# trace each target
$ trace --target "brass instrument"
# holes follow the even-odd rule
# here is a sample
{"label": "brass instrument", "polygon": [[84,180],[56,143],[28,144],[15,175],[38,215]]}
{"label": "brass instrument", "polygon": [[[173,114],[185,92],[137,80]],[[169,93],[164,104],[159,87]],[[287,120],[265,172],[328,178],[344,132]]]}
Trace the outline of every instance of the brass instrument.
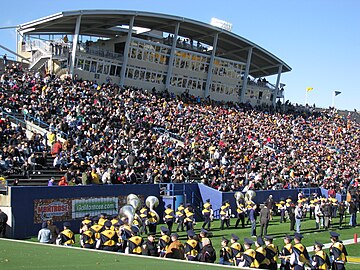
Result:
{"label": "brass instrument", "polygon": [[135,210],[134,220],[136,220],[138,222],[139,226],[142,226],[142,222],[141,217],[135,212],[140,209],[141,205],[141,202],[138,196],[134,194],[129,194],[127,197],[127,204],[132,205]]}
{"label": "brass instrument", "polygon": [[133,206],[135,210],[139,210],[140,206],[141,206],[141,204],[140,200],[138,196],[134,194],[129,194],[127,197],[127,204],[129,204]]}
{"label": "brass instrument", "polygon": [[250,202],[254,203],[253,200],[256,196],[256,195],[255,191],[251,190],[248,190],[245,195],[245,201],[246,203]]}
{"label": "brass instrument", "polygon": [[132,226],[135,215],[135,210],[133,206],[129,204],[127,204],[120,208],[120,210],[119,215],[123,217],[127,217],[128,221],[128,225],[131,226]]}
{"label": "brass instrument", "polygon": [[146,200],[146,205],[149,209],[149,211],[155,214],[157,221],[158,223],[160,220],[160,218],[156,211],[153,209],[155,208],[159,205],[159,201],[157,197],[153,196],[148,196]]}
{"label": "brass instrument", "polygon": [[240,205],[240,200],[244,199],[244,194],[242,192],[238,191],[236,192],[235,192],[234,196],[236,201],[237,207],[237,208],[241,208]]}

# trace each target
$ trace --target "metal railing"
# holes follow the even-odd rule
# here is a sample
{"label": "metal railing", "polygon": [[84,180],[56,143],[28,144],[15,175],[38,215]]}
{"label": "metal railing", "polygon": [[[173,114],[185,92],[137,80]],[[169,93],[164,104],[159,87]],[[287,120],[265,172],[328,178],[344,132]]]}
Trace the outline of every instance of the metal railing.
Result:
{"label": "metal railing", "polygon": [[[48,131],[50,130],[50,126],[48,123],[44,122],[40,119],[31,115],[27,114],[28,115],[23,115],[24,119],[20,119],[14,114],[6,112],[1,108],[0,110],[2,115],[4,115],[12,120],[13,123],[18,124],[22,124],[25,128],[27,125],[27,121],[31,122],[41,128],[43,128]],[[68,134],[59,130],[58,131],[55,127],[54,131],[58,134],[63,138],[68,138]]]}
{"label": "metal railing", "polygon": [[91,55],[107,58],[110,58],[116,60],[123,60],[123,54],[113,52],[95,47],[91,47],[81,46],[82,45],[78,46],[78,51],[84,53]]}
{"label": "metal railing", "polygon": [[48,41],[36,39],[25,43],[25,50],[40,50],[44,52],[50,52],[51,50],[50,46],[50,42]]}
{"label": "metal railing", "polygon": [[25,121],[18,118],[13,114],[9,113],[4,111],[2,107],[0,110],[1,111],[1,115],[4,116],[4,115],[10,119],[10,122],[12,119],[12,122],[16,124],[20,124],[24,127],[26,127],[26,123]]}
{"label": "metal railing", "polygon": [[31,67],[33,67],[38,61],[40,59],[44,56],[43,52],[40,50],[36,51],[32,56],[31,63]]}
{"label": "metal railing", "polygon": [[[24,117],[25,121],[29,121],[36,125],[40,127],[42,127],[48,131],[50,130],[50,125],[47,123],[41,120],[40,118],[27,114],[28,115],[24,115]],[[68,138],[68,134],[59,130],[55,128],[54,128],[53,132],[54,131],[58,134],[63,138]]]}

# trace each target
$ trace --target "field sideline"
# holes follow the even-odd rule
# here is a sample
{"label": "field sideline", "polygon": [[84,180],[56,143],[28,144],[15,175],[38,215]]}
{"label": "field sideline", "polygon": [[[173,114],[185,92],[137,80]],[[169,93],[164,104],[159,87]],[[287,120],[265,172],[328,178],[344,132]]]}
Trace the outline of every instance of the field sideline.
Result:
{"label": "field sideline", "polygon": [[192,270],[219,269],[219,267],[226,268],[235,268],[235,267],[212,264],[183,261],[161,258],[155,258],[138,255],[129,255],[105,251],[92,250],[75,247],[68,247],[35,243],[30,241],[26,241],[6,239],[0,239],[0,269],[49,269],[99,269],[120,267],[128,269],[165,269],[180,270],[187,269]]}
{"label": "field sideline", "polygon": [[[151,258],[146,256],[132,255],[103,251],[84,249],[76,247],[67,247],[52,245],[41,244],[30,241],[26,241],[5,239],[0,239],[0,268],[5,270],[20,269],[69,269],[95,269],[113,267],[118,267],[130,269],[142,269],[146,270],[155,269],[166,269],[179,270],[184,269],[195,270],[227,268],[230,269],[239,268],[235,267],[184,261],[180,261],[163,258]],[[347,269],[354,270],[360,267],[358,263],[347,263]],[[355,245],[350,245],[350,250],[357,252],[358,247]],[[240,268],[242,269],[251,269],[249,268]]]}
{"label": "field sideline", "polygon": [[[179,269],[218,269],[220,265],[187,262],[185,261],[176,261],[169,259],[159,259],[133,255],[125,255],[117,253],[108,252],[93,250],[90,251],[79,248],[79,235],[77,234],[75,247],[71,248],[66,248],[49,245],[39,244],[38,245],[36,236],[26,241],[4,240],[0,241],[0,269],[44,269],[42,268],[64,269],[70,267],[74,269],[104,269],[104,267],[118,267],[130,269],[170,269],[174,270]],[[211,239],[217,254],[217,263],[219,259],[220,242],[223,236],[229,238],[233,232],[240,237],[240,242],[242,242],[244,237],[249,237],[250,233],[249,225],[243,229],[236,229],[232,226],[235,224],[235,219],[231,219],[231,228],[224,230],[219,230],[219,220],[212,223],[212,231],[214,235]],[[307,220],[302,223],[302,234],[306,237],[302,240],[305,246],[310,247],[313,245],[315,240],[325,244],[330,242],[328,231],[315,231],[315,220]],[[289,230],[289,223],[279,223],[279,217],[274,217],[270,224],[268,231],[270,235],[275,237],[274,243],[280,248],[283,246],[283,237],[285,233],[292,234]],[[355,233],[360,234],[360,227],[355,228],[347,227],[339,230],[337,222],[339,220],[335,217],[332,230],[336,231],[341,234],[340,240],[352,239]],[[349,256],[359,256],[359,245],[355,244],[353,245],[347,245]],[[351,270],[360,269],[360,265],[355,263],[348,263],[346,268]],[[186,242],[186,232],[180,232],[180,241]],[[202,224],[200,221],[196,226],[197,233]],[[77,232],[77,227],[73,230]]]}

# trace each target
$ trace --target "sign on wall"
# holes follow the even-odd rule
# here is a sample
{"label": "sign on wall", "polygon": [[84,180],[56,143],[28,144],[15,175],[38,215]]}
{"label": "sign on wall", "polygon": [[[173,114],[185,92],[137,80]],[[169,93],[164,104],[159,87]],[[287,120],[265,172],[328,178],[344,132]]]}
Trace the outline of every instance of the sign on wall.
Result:
{"label": "sign on wall", "polygon": [[[114,196],[110,197],[91,197],[79,198],[57,199],[38,199],[34,200],[34,224],[42,223],[44,221],[52,219],[54,222],[61,221],[68,221],[74,219],[83,218],[87,213],[91,216],[97,216],[101,213],[106,213],[107,215],[111,215],[118,214],[121,207],[126,204],[127,196],[119,196],[117,197]],[[138,195],[142,203],[146,200],[144,195]]]}
{"label": "sign on wall", "polygon": [[41,223],[44,221],[52,219],[54,221],[60,221],[67,220],[71,219],[71,200],[73,199],[41,199],[37,200],[34,200],[34,223]]}
{"label": "sign on wall", "polygon": [[119,207],[119,197],[99,197],[95,198],[88,198],[72,199],[72,219],[78,218],[82,218],[85,214],[90,214],[90,216],[96,216],[102,213],[106,213],[109,215],[113,215],[118,213]]}

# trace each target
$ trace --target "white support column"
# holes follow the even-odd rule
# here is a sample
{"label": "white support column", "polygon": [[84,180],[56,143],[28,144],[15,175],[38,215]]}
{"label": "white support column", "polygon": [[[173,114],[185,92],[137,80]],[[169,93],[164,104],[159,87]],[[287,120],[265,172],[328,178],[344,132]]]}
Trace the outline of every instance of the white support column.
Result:
{"label": "white support column", "polygon": [[247,84],[249,73],[251,61],[252,53],[253,48],[251,46],[248,51],[247,61],[244,75],[243,80],[243,84],[242,89],[240,95],[240,102],[244,102],[245,100],[245,94],[247,86]]}
{"label": "white support column", "polygon": [[74,77],[74,70],[76,55],[77,46],[79,33],[80,31],[81,19],[81,15],[79,15],[76,21],[75,32],[73,36],[72,42],[72,49],[70,67],[70,73],[71,77]]}
{"label": "white support column", "polygon": [[[15,31],[16,37],[16,53],[19,54],[19,37],[18,30],[16,27]],[[20,58],[16,57],[16,61],[19,61],[19,59]],[[20,45],[20,52],[21,50],[21,43]]]}
{"label": "white support column", "polygon": [[177,45],[178,34],[180,26],[180,25],[179,21],[176,25],[174,34],[173,41],[170,54],[169,60],[167,73],[165,89],[169,90],[172,74],[174,62],[176,45]]}
{"label": "white support column", "polygon": [[212,71],[214,62],[215,54],[216,56],[217,45],[219,33],[216,33],[213,42],[213,47],[211,56],[208,70],[206,84],[205,89],[204,98],[207,98],[209,95],[209,91],[212,80],[213,71],[212,73]]}
{"label": "white support column", "polygon": [[279,92],[280,79],[282,71],[282,69],[283,65],[281,65],[283,64],[279,65],[278,73],[276,83],[272,102],[274,107],[276,107],[276,101],[278,90]]}
{"label": "white support column", "polygon": [[128,33],[124,49],[124,54],[122,66],[120,76],[120,84],[121,88],[124,84],[126,71],[128,61],[130,44],[132,35],[132,32],[134,24],[135,16],[132,16],[130,20],[129,26]]}

